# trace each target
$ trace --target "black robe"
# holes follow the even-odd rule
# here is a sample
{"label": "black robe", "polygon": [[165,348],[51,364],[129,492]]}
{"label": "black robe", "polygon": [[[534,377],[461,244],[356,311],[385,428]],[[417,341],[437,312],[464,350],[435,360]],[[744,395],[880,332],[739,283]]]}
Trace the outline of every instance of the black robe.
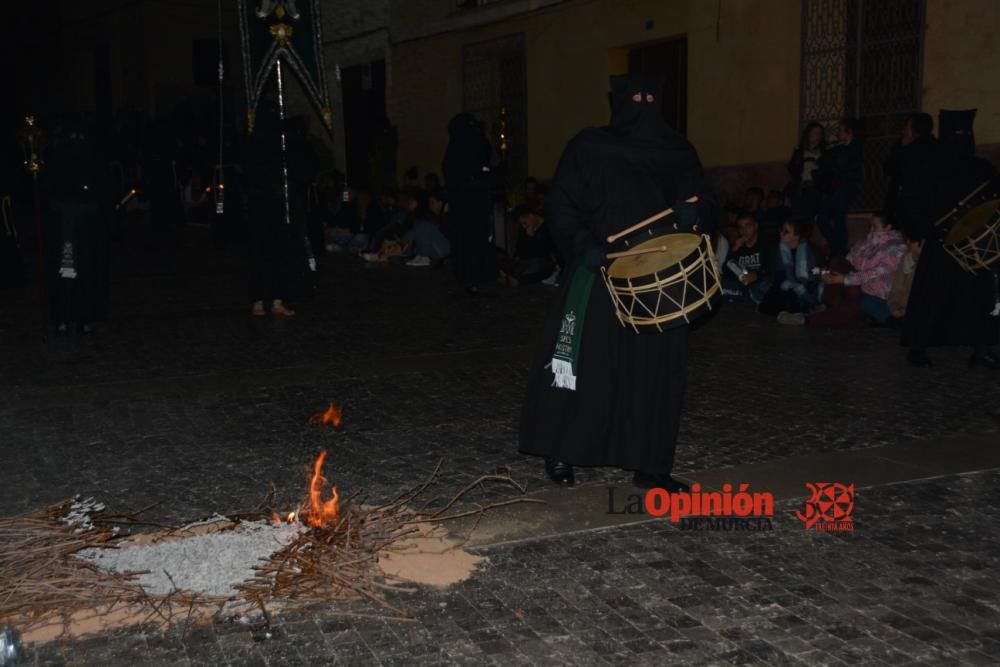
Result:
{"label": "black robe", "polygon": [[[668,474],[672,468],[687,369],[687,326],[659,333],[639,334],[622,326],[617,318],[609,294],[599,278],[595,280],[588,303],[575,391],[553,387],[553,372],[545,367],[551,362],[569,280],[564,278],[561,299],[545,326],[530,375],[520,428],[520,451],[577,465],[612,466],[654,474]],[[649,89],[658,97],[663,85],[634,76],[612,78],[614,111],[610,127],[586,129],[570,141],[560,161],[548,196],[546,223],[569,267],[564,276],[570,276],[593,246],[606,248],[606,237],[695,194],[702,195],[703,225],[712,211],[704,187],[703,173],[694,147],[664,124],[658,104],[632,103],[631,95]],[[711,234],[711,229],[704,227],[700,231]]]}
{"label": "black robe", "polygon": [[470,113],[460,113],[449,122],[449,141],[442,167],[448,193],[451,228],[451,252],[457,278],[468,287],[493,280],[497,274],[496,256],[491,241],[494,180],[490,170],[490,149],[482,126]]}
{"label": "black robe", "polygon": [[[82,325],[107,318],[108,310],[110,260],[110,170],[92,144],[74,129],[72,138],[69,131],[51,150],[42,182],[47,206],[44,222],[45,272],[52,322],[56,324],[74,323]],[[70,268],[76,277],[70,278],[62,270]]]}
{"label": "black robe", "polygon": [[289,197],[289,220],[286,219],[281,143],[281,126],[276,109],[262,107],[258,112],[255,130],[248,138],[245,162],[250,230],[249,297],[251,302],[276,300],[299,301],[311,299],[314,294],[314,277],[308,262],[311,251],[308,243],[304,205],[307,184],[312,176],[310,160],[303,156],[304,150],[300,142],[289,140],[287,154]]}
{"label": "black robe", "polygon": [[[990,315],[997,298],[994,273],[987,271],[972,273],[965,271],[944,247],[944,239],[952,225],[947,223],[936,227],[934,223],[983,182],[994,177],[995,170],[991,164],[970,154],[967,149],[950,149],[947,143],[934,153],[922,152],[916,156],[935,162],[913,165],[901,164],[902,172],[922,176],[909,181],[909,192],[905,187],[899,190],[898,214],[905,224],[916,225],[925,241],[915,272],[901,335],[901,343],[907,347],[919,349],[948,345],[975,346],[996,344],[1000,338],[1000,318]],[[996,185],[986,189],[996,192]]]}

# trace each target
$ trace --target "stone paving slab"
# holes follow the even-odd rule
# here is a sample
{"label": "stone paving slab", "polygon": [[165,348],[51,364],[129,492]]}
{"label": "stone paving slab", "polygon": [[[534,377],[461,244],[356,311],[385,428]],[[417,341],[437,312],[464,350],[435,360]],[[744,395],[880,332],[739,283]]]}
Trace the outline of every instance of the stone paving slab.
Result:
{"label": "stone paving slab", "polygon": [[423,589],[420,594],[393,598],[414,613],[414,624],[334,617],[335,607],[278,618],[269,638],[262,625],[232,623],[161,634],[119,634],[63,644],[51,643],[33,651],[27,664],[354,664],[766,664],[770,665],[865,664],[989,664],[1000,649],[1000,584],[994,574],[1000,564],[1000,472],[990,471],[864,490],[857,494],[854,533],[818,533],[805,530],[794,514],[802,501],[779,502],[773,532],[682,531],[668,521],[654,521],[603,530],[482,548],[490,563],[469,581],[445,590]]}
{"label": "stone paving slab", "polygon": [[[394,267],[365,270],[352,258],[323,259],[318,298],[291,321],[251,320],[241,299],[246,279],[237,260],[192,261],[174,276],[168,261],[154,273],[130,269],[116,278],[114,320],[91,339],[39,340],[30,294],[14,294],[0,320],[0,513],[17,513],[81,492],[123,509],[157,503],[149,518],[173,523],[252,507],[274,484],[278,503],[292,505],[302,497],[305,468],[321,449],[330,449],[328,474],[343,490],[382,500],[421,480],[442,460],[441,494],[456,490],[482,474],[506,467],[533,492],[548,489],[539,461],[516,454],[517,421],[530,351],[554,293],[546,289],[494,290],[479,301],[462,298],[447,273]],[[281,620],[271,640],[260,625],[225,625],[164,635],[124,633],[43,648],[32,658],[40,664],[317,664],[329,663],[626,664],[788,664],[989,662],[1000,648],[996,597],[997,473],[986,472],[870,489],[859,495],[858,528],[853,535],[813,535],[802,530],[789,500],[773,533],[687,533],[659,521],[483,549],[491,564],[471,581],[446,591],[427,590],[404,600],[419,622],[405,625],[334,618],[327,608]],[[935,350],[933,369],[908,368],[893,330],[814,331],[781,326],[736,307],[726,309],[692,335],[690,381],[678,452],[679,472],[761,465],[777,472],[781,461],[796,457],[882,454],[893,461],[923,469],[943,438],[977,438],[985,448],[1000,428],[1000,374],[966,373],[964,350]],[[311,429],[305,421],[333,399],[344,407],[343,431]],[[593,488],[628,482],[628,472],[582,468],[577,479]],[[977,451],[951,447],[938,473],[968,470]],[[490,487],[473,496],[482,502],[506,496],[509,491]]]}

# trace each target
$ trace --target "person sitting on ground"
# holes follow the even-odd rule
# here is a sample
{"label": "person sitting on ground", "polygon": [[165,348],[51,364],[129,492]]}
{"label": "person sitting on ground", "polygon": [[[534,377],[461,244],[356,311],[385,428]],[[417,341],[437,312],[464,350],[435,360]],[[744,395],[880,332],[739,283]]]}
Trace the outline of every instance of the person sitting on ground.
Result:
{"label": "person sitting on ground", "polygon": [[450,243],[444,232],[444,212],[446,198],[442,190],[439,188],[429,194],[417,193],[412,228],[403,238],[404,242],[411,243],[415,256],[407,262],[407,266],[416,267],[430,266],[434,262],[442,260],[450,255]]}
{"label": "person sitting on ground", "polygon": [[377,233],[383,225],[380,208],[374,203],[371,191],[365,188],[350,188],[348,192],[348,201],[343,203],[335,216],[329,237],[333,244],[352,251],[361,252],[369,243],[373,235]]}
{"label": "person sitting on ground", "polygon": [[727,269],[723,275],[723,291],[728,302],[751,302],[760,304],[769,288],[773,251],[760,239],[758,222],[750,214],[743,214],[736,219],[739,235],[731,245],[725,265]]}
{"label": "person sitting on ground", "polygon": [[905,316],[916,266],[924,243],[923,238],[918,228],[914,226],[909,226],[904,229],[904,235],[907,251],[904,255],[892,284],[887,301],[892,318],[897,321],[902,320]]}
{"label": "person sitting on ground", "polygon": [[883,325],[889,322],[891,315],[887,300],[895,277],[906,250],[902,235],[891,226],[884,214],[876,214],[871,217],[868,235],[848,252],[846,259],[836,258],[831,261],[828,271],[821,276],[824,283],[823,302],[828,308],[811,316],[807,322],[812,326],[842,326],[857,321],[864,315],[868,315],[878,324]]}
{"label": "person sitting on ground", "polygon": [[545,224],[544,212],[525,204],[514,209],[512,216],[518,224],[518,233],[510,276],[506,276],[508,284],[531,284],[540,282],[550,285],[554,285],[558,276],[558,267],[555,247],[548,228]]}
{"label": "person sitting on ground", "polygon": [[393,220],[382,226],[380,230],[372,236],[361,256],[366,262],[377,263],[385,263],[392,257],[403,255],[409,249],[404,237],[412,228],[415,214],[418,208],[420,194],[420,190],[408,190],[399,193],[397,206],[395,210]]}
{"label": "person sitting on ground", "polygon": [[812,273],[816,263],[814,252],[808,239],[812,230],[812,222],[806,218],[792,217],[782,227],[779,249],[780,263],[779,273],[775,275],[773,283],[759,307],[761,313],[772,316],[777,315],[780,323],[805,324],[805,313],[820,303],[822,292],[822,282]]}

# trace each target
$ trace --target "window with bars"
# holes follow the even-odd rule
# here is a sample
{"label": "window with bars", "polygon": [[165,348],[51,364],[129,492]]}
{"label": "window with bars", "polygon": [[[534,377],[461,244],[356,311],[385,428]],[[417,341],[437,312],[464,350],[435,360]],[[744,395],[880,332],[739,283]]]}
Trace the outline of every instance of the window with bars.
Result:
{"label": "window with bars", "polygon": [[887,185],[883,167],[906,115],[920,110],[923,62],[925,0],[802,0],[802,45],[800,129],[815,121],[830,127],[844,116],[859,119],[865,141],[861,188],[852,208],[856,210],[870,210],[882,206]]}

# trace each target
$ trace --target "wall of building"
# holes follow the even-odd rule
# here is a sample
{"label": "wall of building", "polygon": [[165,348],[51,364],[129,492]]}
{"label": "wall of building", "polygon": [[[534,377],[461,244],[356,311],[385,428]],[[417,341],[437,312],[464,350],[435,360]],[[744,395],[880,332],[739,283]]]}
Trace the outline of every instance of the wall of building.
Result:
{"label": "wall of building", "polygon": [[923,85],[923,109],[936,117],[939,109],[978,109],[975,128],[977,141],[981,144],[1000,144],[1000,41],[996,38],[1000,31],[1000,6],[993,0],[927,0],[927,24],[926,28]]}
{"label": "wall of building", "polygon": [[[203,9],[193,10],[192,5],[155,2],[122,3],[116,0],[93,0],[86,3],[64,1],[60,5],[60,25],[64,39],[65,77],[65,106],[67,110],[94,111],[96,107],[94,80],[94,50],[100,44],[108,44],[110,59],[111,109],[115,111],[128,105],[151,116],[169,113],[177,103],[194,93],[214,91],[215,86],[195,86],[193,78],[193,40],[217,41],[219,26],[215,3],[205,3]],[[235,3],[223,3],[223,38],[226,43],[228,69],[225,75],[234,91],[233,101],[243,105],[241,58]]]}
{"label": "wall of building", "polygon": [[332,133],[320,133],[317,119],[315,136],[323,141],[333,153],[337,169],[344,170],[345,132],[342,95],[340,83],[337,78],[337,67],[349,67],[385,59],[388,81],[392,80],[392,65],[389,40],[389,0],[367,0],[361,3],[354,0],[325,0],[322,5],[324,50],[333,119]]}
{"label": "wall of building", "polygon": [[[608,121],[607,75],[622,71],[629,46],[688,35],[688,133],[707,166],[786,160],[798,130],[800,3],[783,0],[726,0],[719,16],[718,4],[687,0],[666,3],[658,0],[577,0],[558,4],[536,4],[525,13],[466,29],[448,31],[446,22],[435,23],[443,32],[429,35],[425,25],[411,31],[425,36],[394,43],[390,115],[401,131],[399,164],[437,170],[445,147],[447,119],[462,108],[462,46],[516,32],[525,33],[527,62],[529,170],[541,178],[550,176],[565,144],[580,128]],[[393,35],[405,33],[404,27],[394,24]]]}

